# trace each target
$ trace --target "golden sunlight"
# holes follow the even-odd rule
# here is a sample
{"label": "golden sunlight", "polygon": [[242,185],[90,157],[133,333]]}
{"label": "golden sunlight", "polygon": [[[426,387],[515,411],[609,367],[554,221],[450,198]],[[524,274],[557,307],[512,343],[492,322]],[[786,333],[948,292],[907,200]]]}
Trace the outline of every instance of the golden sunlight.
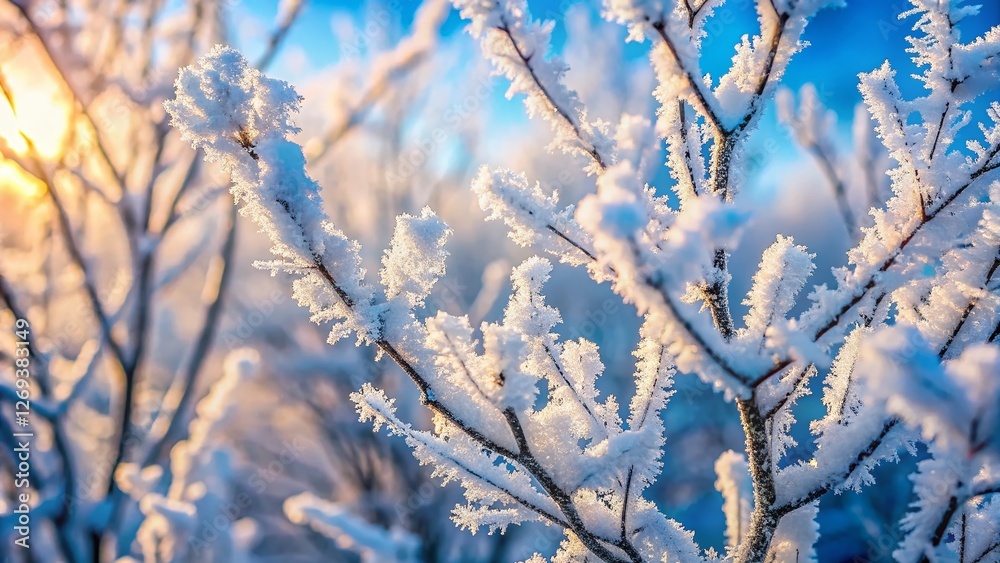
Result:
{"label": "golden sunlight", "polygon": [[[0,141],[18,156],[31,156],[43,160],[52,160],[60,157],[64,150],[66,141],[73,125],[72,107],[64,85],[58,79],[50,62],[37,45],[27,45],[0,62],[0,68],[3,78],[4,95],[0,97]],[[37,197],[45,193],[45,185],[31,176],[13,162],[0,158],[0,190],[19,192],[28,197]],[[29,155],[30,148],[24,137],[28,138],[34,149],[34,155]]]}
{"label": "golden sunlight", "polygon": [[27,149],[18,132],[18,128],[31,140],[41,158],[53,158],[59,156],[72,122],[71,107],[67,93],[52,66],[38,47],[28,44],[0,64],[8,91],[16,112],[16,118],[5,98],[0,103],[0,134],[18,153]]}
{"label": "golden sunlight", "polygon": [[5,160],[0,156],[0,191],[21,195],[27,199],[34,200],[42,197],[46,192],[46,184],[24,171],[20,166],[9,160]]}

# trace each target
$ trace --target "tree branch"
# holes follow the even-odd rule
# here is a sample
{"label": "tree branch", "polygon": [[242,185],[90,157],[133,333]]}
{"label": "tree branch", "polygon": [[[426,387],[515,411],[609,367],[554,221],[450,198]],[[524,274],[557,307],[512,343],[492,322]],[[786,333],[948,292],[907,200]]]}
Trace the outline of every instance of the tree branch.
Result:
{"label": "tree branch", "polygon": [[[973,311],[978,304],[979,300],[978,296],[971,299],[949,336],[946,342],[939,351],[938,356],[943,359],[966,323],[970,317]],[[998,254],[988,271],[983,285],[983,289],[987,288],[991,282],[993,277],[1000,266],[1000,254]]]}
{"label": "tree branch", "polygon": [[856,457],[849,465],[847,471],[841,476],[834,477],[828,475],[820,485],[805,495],[777,507],[775,511],[779,516],[783,516],[818,499],[831,490],[848,479],[858,467],[871,457],[892,429],[898,424],[899,420],[894,418],[886,422],[880,432]]}
{"label": "tree branch", "polygon": [[746,447],[748,463],[754,494],[754,505],[748,533],[741,541],[734,560],[738,563],[763,561],[767,554],[774,533],[783,514],[775,509],[777,494],[766,421],[758,409],[755,398],[737,400],[737,404],[746,437]]}
{"label": "tree branch", "polygon": [[538,75],[532,63],[535,53],[528,54],[524,53],[513,35],[505,18],[501,15],[501,25],[494,28],[503,33],[509,40],[515,52],[521,61],[544,98],[550,104],[550,109],[558,114],[572,129],[575,135],[581,144],[581,150],[591,158],[599,167],[602,171],[607,169],[607,161],[599,152],[594,144],[585,140],[579,124],[568,113],[565,109],[558,105],[551,94]]}
{"label": "tree branch", "polygon": [[725,132],[725,128],[709,101],[710,93],[706,94],[703,90],[704,86],[696,80],[690,69],[685,68],[676,45],[672,39],[666,31],[666,24],[662,20],[652,23],[653,29],[657,32],[673,59],[688,86],[693,92],[696,104],[692,104],[706,119],[716,132]]}

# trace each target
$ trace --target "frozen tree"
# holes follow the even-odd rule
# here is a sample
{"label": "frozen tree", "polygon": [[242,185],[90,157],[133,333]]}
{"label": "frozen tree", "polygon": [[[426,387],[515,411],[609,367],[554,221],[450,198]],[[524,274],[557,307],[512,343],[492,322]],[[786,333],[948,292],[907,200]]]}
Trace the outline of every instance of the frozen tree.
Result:
{"label": "frozen tree", "polygon": [[[31,556],[36,560],[98,561],[130,556],[146,560],[257,559],[255,552],[304,544],[302,552],[330,550],[330,540],[285,518],[281,502],[293,494],[327,495],[333,487],[345,499],[360,490],[369,496],[349,507],[357,520],[369,517],[363,501],[378,498],[381,511],[407,502],[410,490],[429,491],[417,511],[430,509],[455,493],[427,486],[430,474],[386,438],[324,432],[350,415],[354,426],[361,427],[347,398],[331,419],[310,418],[295,430],[309,436],[309,453],[293,448],[292,458],[269,431],[282,407],[326,408],[313,397],[283,395],[293,406],[261,400],[287,372],[264,360],[247,375],[220,360],[225,348],[278,346],[270,338],[296,311],[277,302],[254,303],[259,284],[232,284],[238,273],[237,249],[256,244],[252,229],[242,229],[224,188],[229,177],[180,140],[162,107],[178,70],[227,36],[237,14],[227,2],[115,2],[0,2],[0,165],[17,170],[18,180],[38,190],[31,209],[5,210],[0,251],[0,300],[4,330],[0,390],[0,426],[4,431],[0,486],[4,542],[0,556],[29,560],[13,546],[15,443],[11,441],[18,390],[15,386],[12,329],[17,318],[31,325],[33,465],[37,469],[30,484],[33,523]],[[348,122],[325,116],[313,125],[332,134],[322,147],[331,154],[356,132],[380,142],[404,129],[418,112],[399,92],[422,93],[439,48],[438,28],[451,7],[444,1],[430,1],[419,13],[417,31],[401,39],[387,34],[379,48],[357,56],[358,67],[378,58],[378,69],[338,111]],[[399,516],[397,524],[418,541],[421,557],[453,547],[475,547],[475,553],[504,551],[495,537],[451,543],[440,527],[424,526],[414,517]],[[305,2],[283,1],[254,66],[273,64],[291,28],[306,7]],[[66,119],[53,141],[27,126],[39,104],[37,83],[56,90],[50,112]],[[343,380],[371,371],[369,358],[356,353],[336,371]],[[399,114],[394,131],[381,131],[369,123],[369,115]],[[255,315],[267,317],[250,338],[239,333]],[[446,169],[440,183],[467,183],[460,170]],[[352,153],[350,163],[379,167],[376,157]],[[398,476],[398,484],[370,478],[373,470]],[[357,457],[339,456],[336,448],[357,452]],[[372,377],[372,381],[391,385],[390,377]],[[392,209],[421,209],[393,203]],[[422,169],[411,180],[429,177]],[[278,460],[278,475],[267,469]]]}
{"label": "frozen tree", "polygon": [[[305,171],[304,151],[290,139],[299,98],[288,84],[263,76],[232,49],[220,47],[181,73],[168,111],[185,138],[232,174],[235,198],[271,239],[276,260],[261,265],[293,276],[294,297],[320,322],[333,322],[330,341],[353,335],[402,367],[433,414],[434,428],[424,431],[405,419],[386,392],[367,383],[352,397],[362,418],[401,437],[444,480],[461,482],[467,502],[454,510],[453,519],[460,527],[502,532],[511,525],[537,520],[566,531],[555,560],[714,560],[721,555],[699,547],[681,524],[665,517],[644,494],[658,476],[664,448],[662,419],[676,371],[698,375],[736,405],[746,434],[745,454],[728,453],[717,462],[718,487],[725,497],[729,547],[722,557],[738,561],[814,559],[818,502],[826,493],[860,489],[874,481],[872,468],[923,442],[931,452],[914,477],[916,501],[901,525],[907,534],[895,554],[901,560],[996,560],[998,355],[996,203],[1000,145],[1000,102],[988,99],[986,115],[980,115],[982,98],[996,93],[1000,27],[963,42],[958,29],[978,8],[961,4],[913,0],[911,50],[926,90],[921,98],[904,98],[889,63],[861,77],[861,92],[890,162],[891,195],[877,203],[864,230],[842,196],[841,210],[857,241],[831,287],[812,287],[802,313],[792,315],[814,268],[810,251],[781,236],[761,257],[743,324],[734,320],[729,303],[729,255],[737,249],[747,213],[739,206],[747,142],[814,13],[837,1],[758,1],[759,31],[740,40],[728,72],[711,78],[699,68],[706,23],[724,2],[607,1],[607,17],[627,27],[630,39],[650,42],[660,107],[657,123],[626,115],[617,123],[591,119],[579,96],[565,86],[563,62],[549,55],[552,24],[532,19],[524,2],[461,0],[456,4],[498,72],[511,80],[509,94],[523,96],[529,113],[552,126],[552,149],[579,157],[598,189],[569,208],[517,171],[483,169],[472,186],[488,214],[507,223],[514,240],[586,271],[636,307],[643,319],[632,397],[626,401],[597,392],[603,366],[593,342],[559,338],[560,312],[545,303],[544,286],[554,266],[535,256],[513,269],[512,294],[501,321],[473,327],[466,317],[422,314],[430,288],[444,273],[450,230],[430,210],[399,216],[377,285],[362,270],[359,245],[333,224],[322,208],[318,185]],[[335,506],[298,496],[285,505],[291,517],[369,542],[375,531],[342,517]],[[798,401],[822,374],[824,415],[810,422],[809,459],[790,459]],[[826,117],[815,107],[808,112],[785,112],[801,142],[829,158]],[[638,179],[650,143],[666,143],[674,199]]]}
{"label": "frozen tree", "polygon": [[[194,382],[207,359],[231,269],[235,232],[234,213],[211,212],[222,191],[212,188],[199,160],[179,143],[160,108],[177,68],[192,61],[203,44],[223,40],[215,7],[187,5],[167,13],[160,3],[126,6],[111,2],[80,3],[6,2],[1,6],[5,60],[0,72],[0,102],[18,123],[14,135],[5,135],[0,147],[5,163],[16,166],[26,181],[39,185],[42,199],[26,222],[38,225],[36,235],[5,246],[0,297],[11,314],[30,325],[29,349],[33,368],[33,430],[39,438],[33,458],[38,477],[31,485],[36,544],[47,550],[42,559],[78,561],[97,559],[103,541],[109,548],[132,507],[111,477],[144,447],[161,448],[176,435],[146,436],[143,428],[148,417],[182,420],[182,410],[195,391]],[[181,307],[167,296],[179,285],[189,285],[188,272],[203,273],[202,300],[193,300],[190,311],[204,322],[180,339],[184,362],[162,362],[169,334],[178,328],[163,310]],[[68,123],[49,138],[18,128],[33,108],[31,83],[45,84],[60,102],[49,109]],[[164,373],[169,372],[179,393],[158,408]],[[17,248],[27,248],[32,260],[18,260]],[[22,74],[25,63],[34,66],[27,85]],[[4,404],[4,427],[13,409]],[[4,390],[14,383],[4,372]]]}
{"label": "frozen tree", "polygon": [[256,351],[247,349],[232,352],[227,359],[223,375],[196,408],[197,417],[191,422],[188,438],[176,444],[170,453],[169,488],[165,495],[157,492],[161,468],[157,464],[142,468],[133,463],[121,464],[115,476],[120,488],[137,501],[144,516],[136,534],[144,561],[179,560],[202,558],[230,561],[246,561],[254,530],[254,523],[244,518],[217,532],[224,538],[216,538],[210,543],[193,536],[199,525],[198,515],[219,512],[232,496],[228,489],[233,483],[230,448],[219,440],[226,435],[219,430],[238,413],[237,405],[229,399],[258,375],[260,358]]}

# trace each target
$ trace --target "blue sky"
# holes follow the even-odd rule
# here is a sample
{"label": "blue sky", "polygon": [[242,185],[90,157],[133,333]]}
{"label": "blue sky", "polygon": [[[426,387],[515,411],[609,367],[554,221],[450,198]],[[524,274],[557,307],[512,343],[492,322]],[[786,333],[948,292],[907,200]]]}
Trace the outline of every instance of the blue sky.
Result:
{"label": "blue sky", "polygon": [[[921,86],[908,75],[916,70],[905,51],[908,46],[906,38],[917,18],[898,19],[897,15],[910,7],[908,0],[847,0],[844,8],[823,10],[812,20],[803,38],[811,45],[794,58],[784,78],[784,84],[796,91],[806,82],[813,82],[824,104],[837,112],[841,137],[849,143],[853,108],[862,99],[858,90],[858,74],[875,69],[890,58],[905,97],[921,96]],[[344,48],[332,31],[335,20],[349,20],[347,36],[357,38],[375,18],[384,18],[388,11],[396,36],[405,34],[420,3],[414,0],[351,2],[343,0],[311,0],[292,29],[284,50],[268,72],[300,87],[315,71],[336,64]],[[756,138],[779,141],[759,156],[759,167],[749,180],[748,194],[759,205],[771,205],[781,189],[772,171],[796,162],[808,161],[776,122],[774,108],[769,106],[760,123]],[[728,65],[735,45],[743,34],[757,30],[754,0],[731,0],[707,23],[711,37],[702,60],[703,69],[718,77]],[[252,58],[263,49],[264,39],[273,24],[278,5],[276,0],[238,0],[234,14],[238,22],[232,35],[237,46]],[[505,100],[505,86],[495,88],[484,118],[491,132],[486,145],[502,150],[526,120],[521,99]],[[557,21],[553,39],[556,54],[562,49],[565,38],[561,15],[580,0],[527,0],[533,15]],[[1000,0],[985,0],[979,15],[961,22],[965,37],[973,37],[1000,23]],[[445,41],[462,39],[464,23],[453,10],[442,29]],[[626,49],[626,56],[636,60],[645,59],[650,45],[632,43]],[[660,168],[652,183],[665,188],[671,184],[665,168]],[[478,48],[463,49],[470,61],[482,57]],[[595,20],[599,11],[599,0],[591,0]],[[463,77],[443,75],[440,80],[457,82]]]}
{"label": "blue sky", "polygon": [[[847,8],[823,10],[806,29],[805,38],[811,45],[792,62],[784,82],[795,89],[818,76],[823,78],[816,85],[828,106],[846,115],[860,98],[857,89],[857,73],[877,68],[887,57],[892,57],[894,66],[905,70],[905,38],[915,18],[901,21],[895,16],[910,5],[904,0],[847,0]],[[285,77],[293,81],[303,78],[305,73],[335,63],[341,50],[331,33],[331,22],[336,14],[351,14],[358,21],[365,21],[364,12],[377,10],[380,3],[351,2],[344,0],[312,0],[293,29],[288,45],[306,56],[308,66],[299,72],[291,72]],[[718,41],[713,41],[702,64],[716,75],[726,64],[739,37],[754,27],[753,0],[730,0],[722,17],[718,17],[713,32],[721,36]],[[1000,1],[984,1],[979,16],[962,23],[968,37],[1000,24]],[[243,13],[259,20],[263,30],[269,27],[277,9],[276,0],[243,0],[239,6]],[[573,0],[529,0],[529,7],[536,16],[560,20],[565,8],[577,3]],[[404,31],[410,24],[419,2],[412,0],[390,0],[380,5],[388,6],[394,20]],[[446,37],[462,32],[462,22],[454,12],[445,24],[443,32]],[[250,52],[260,48],[259,37],[243,37],[237,33],[239,43]],[[644,57],[648,46],[633,45],[627,51],[631,57]],[[560,50],[564,38],[563,29],[558,24],[554,36],[555,50]],[[904,71],[900,80],[906,82]]]}
{"label": "blue sky", "polygon": [[[861,101],[858,85],[858,73],[871,71],[890,58],[905,97],[919,96],[923,87],[909,76],[916,70],[908,58],[906,37],[917,18],[912,16],[900,21],[898,14],[910,8],[909,0],[846,0],[846,7],[821,11],[811,22],[803,37],[810,46],[793,58],[782,83],[795,91],[808,81],[814,84],[822,102],[837,113],[842,140],[850,142],[850,123],[855,105]],[[335,65],[352,40],[355,44],[383,27],[372,22],[381,21],[395,38],[407,33],[420,2],[416,0],[374,0],[351,2],[344,0],[308,0],[302,14],[293,27],[280,56],[267,72],[300,87],[318,70]],[[757,30],[755,0],[729,0],[706,24],[712,40],[706,40],[702,68],[714,76],[722,75],[742,35]],[[803,158],[783,127],[777,125],[773,106],[766,109],[758,129],[758,138],[778,140],[776,147],[763,156],[750,189],[759,203],[767,204],[779,188],[769,171]],[[261,52],[278,10],[278,0],[234,0],[235,27],[231,36],[236,46],[252,58]],[[484,142],[500,151],[526,119],[521,99],[507,100],[504,96],[506,86],[493,89],[492,99],[482,116],[493,133]],[[599,19],[600,0],[527,0],[534,17],[556,20],[552,48],[558,55],[565,41],[563,14],[576,4],[590,4],[594,19]],[[962,21],[961,28],[966,37],[974,37],[1000,23],[1000,0],[984,0],[979,15]],[[443,27],[444,41],[463,40],[464,23],[453,9]],[[650,44],[631,43],[625,49],[626,56],[638,61],[646,58]],[[652,179],[656,185],[667,186],[671,183],[664,168]],[[461,50],[470,61],[482,56],[478,49],[469,47]],[[346,30],[347,41],[340,40],[332,30],[337,26]],[[464,76],[442,75],[439,80],[459,82]]]}

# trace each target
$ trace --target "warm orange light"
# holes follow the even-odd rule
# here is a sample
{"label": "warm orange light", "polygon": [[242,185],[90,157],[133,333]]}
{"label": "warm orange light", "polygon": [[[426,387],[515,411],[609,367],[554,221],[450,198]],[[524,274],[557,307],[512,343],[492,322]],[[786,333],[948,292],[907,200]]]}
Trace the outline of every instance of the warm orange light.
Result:
{"label": "warm orange light", "polygon": [[[27,146],[20,133],[17,120],[12,111],[5,96],[0,96],[0,142],[3,142],[18,154],[25,154],[27,151]],[[4,70],[0,67],[0,71]]]}
{"label": "warm orange light", "polygon": [[16,112],[13,112],[5,97],[0,102],[0,135],[15,151],[22,153],[28,149],[19,132],[23,132],[34,145],[38,156],[44,159],[54,158],[59,155],[72,123],[70,106],[61,84],[55,80],[44,61],[36,55],[31,54],[32,49],[26,47],[0,67]]}
{"label": "warm orange light", "polygon": [[16,164],[9,160],[4,160],[0,157],[0,191],[17,194],[23,196],[28,199],[37,199],[42,197],[46,192],[46,185],[35,177],[27,173]]}
{"label": "warm orange light", "polygon": [[[3,77],[4,95],[0,96],[0,142],[17,155],[44,160],[58,159],[65,149],[65,142],[73,127],[72,108],[67,94],[54,69],[37,46],[27,44],[5,59],[0,67]],[[29,197],[38,197],[45,193],[45,186],[14,163],[0,159],[0,189],[10,192],[19,192]]]}

